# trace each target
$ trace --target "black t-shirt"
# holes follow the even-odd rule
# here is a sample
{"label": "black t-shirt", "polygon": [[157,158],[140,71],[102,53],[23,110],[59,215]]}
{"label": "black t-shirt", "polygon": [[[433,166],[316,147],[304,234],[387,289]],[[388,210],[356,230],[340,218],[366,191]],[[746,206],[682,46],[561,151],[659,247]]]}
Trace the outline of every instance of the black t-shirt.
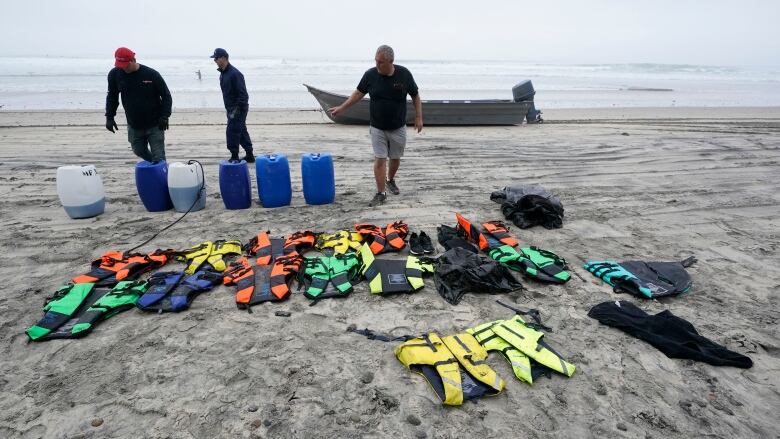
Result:
{"label": "black t-shirt", "polygon": [[106,117],[115,117],[119,102],[119,95],[121,92],[121,102],[125,111],[128,125],[137,129],[146,129],[157,126],[161,117],[170,117],[172,106],[172,98],[166,83],[158,72],[142,64],[138,70],[129,74],[118,68],[113,68],[108,75],[108,90],[106,102]]}
{"label": "black t-shirt", "polygon": [[404,66],[396,65],[392,76],[382,76],[375,67],[365,72],[357,87],[357,90],[370,96],[370,125],[378,129],[389,130],[398,129],[406,124],[406,95],[417,96],[418,88],[411,73]]}

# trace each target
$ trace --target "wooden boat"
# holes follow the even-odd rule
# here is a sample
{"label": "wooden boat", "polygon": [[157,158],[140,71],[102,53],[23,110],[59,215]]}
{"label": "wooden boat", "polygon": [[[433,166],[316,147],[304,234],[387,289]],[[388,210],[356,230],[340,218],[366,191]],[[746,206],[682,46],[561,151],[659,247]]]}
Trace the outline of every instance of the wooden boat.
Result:
{"label": "wooden boat", "polygon": [[[514,125],[521,124],[528,114],[529,123],[537,123],[542,121],[534,107],[533,92],[531,88],[530,100],[422,100],[424,120],[425,126],[440,125]],[[327,116],[335,123],[369,125],[369,100],[365,98],[335,117],[331,115],[328,109],[342,104],[348,97],[343,95],[327,92],[308,85],[303,84],[319,103]],[[415,113],[412,102],[407,100],[407,125],[413,125]],[[530,81],[526,81],[526,87],[530,87]]]}

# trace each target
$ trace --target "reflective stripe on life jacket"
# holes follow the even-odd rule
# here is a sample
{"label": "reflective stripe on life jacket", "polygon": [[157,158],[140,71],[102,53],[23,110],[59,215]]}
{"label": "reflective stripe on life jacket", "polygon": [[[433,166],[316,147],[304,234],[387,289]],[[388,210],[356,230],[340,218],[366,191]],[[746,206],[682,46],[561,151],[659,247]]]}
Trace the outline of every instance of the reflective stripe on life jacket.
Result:
{"label": "reflective stripe on life jacket", "polygon": [[457,225],[457,229],[465,236],[467,240],[477,244],[480,250],[486,250],[489,246],[487,238],[475,227],[466,219],[458,213],[456,213]]}
{"label": "reflective stripe on life jacket", "polygon": [[500,242],[505,245],[508,245],[514,247],[519,245],[518,241],[508,233],[509,229],[503,222],[499,221],[491,221],[489,222],[483,223],[483,226],[487,233],[488,233],[494,237]]}

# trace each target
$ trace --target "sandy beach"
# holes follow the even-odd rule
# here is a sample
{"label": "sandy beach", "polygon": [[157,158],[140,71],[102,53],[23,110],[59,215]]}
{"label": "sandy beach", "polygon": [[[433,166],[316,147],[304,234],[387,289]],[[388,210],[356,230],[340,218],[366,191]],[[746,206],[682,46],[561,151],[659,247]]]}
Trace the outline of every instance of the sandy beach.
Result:
{"label": "sandy beach", "polygon": [[[186,248],[209,239],[248,239],[262,229],[279,236],[300,230],[333,231],[361,222],[383,225],[399,219],[435,237],[437,224],[454,225],[456,211],[477,222],[503,219],[498,205],[489,199],[489,193],[504,186],[539,183],[559,196],[566,210],[563,229],[511,229],[520,242],[553,250],[570,262],[573,278],[559,287],[522,280],[526,291],[503,296],[469,294],[455,307],[437,295],[431,278],[417,294],[386,297],[372,296],[363,282],[345,300],[323,300],[314,306],[298,291],[285,303],[255,306],[252,314],[235,309],[234,288],[221,286],[198,298],[189,311],[167,315],[146,314],[134,309],[105,321],[84,339],[28,343],[24,331],[41,318],[44,299],[106,251],[130,249],[181,215],[174,212],[147,213],[137,196],[126,126],[115,135],[105,131],[101,111],[0,112],[0,223],[2,230],[0,269],[5,286],[0,294],[0,438],[363,438],[367,437],[432,438],[583,438],[769,438],[780,437],[777,415],[780,404],[780,181],[780,107],[545,110],[545,124],[509,127],[426,127],[420,135],[411,133],[397,182],[402,192],[377,209],[366,207],[374,191],[368,127],[335,125],[318,110],[252,110],[247,123],[258,154],[281,152],[290,156],[294,200],[289,208],[265,209],[256,204],[248,210],[226,211],[219,196],[218,161],[229,157],[224,145],[224,111],[175,110],[165,139],[168,162],[198,159],[205,167],[208,196],[206,209],[191,214],[142,249]],[[504,393],[458,407],[443,407],[421,377],[406,370],[393,355],[394,344],[370,340],[345,331],[349,325],[395,334],[456,333],[474,325],[512,315],[494,301],[499,298],[521,308],[537,308],[552,331],[547,341],[578,368],[573,377],[540,378],[532,387],[515,379],[507,363],[494,353],[488,361],[507,383]],[[753,359],[754,367],[746,370],[668,358],[648,344],[586,316],[592,305],[614,299],[629,300],[653,314],[666,309],[694,324],[701,334]],[[689,295],[655,301],[620,295],[581,267],[589,259],[681,260],[691,254],[700,260],[689,270],[696,284]],[[94,164],[101,173],[107,196],[106,212],[96,218],[72,221],[58,203],[55,168],[69,164]],[[302,198],[300,154],[326,151],[334,154],[337,198],[335,204],[309,207]],[[290,311],[290,317],[274,316],[277,310]]]}

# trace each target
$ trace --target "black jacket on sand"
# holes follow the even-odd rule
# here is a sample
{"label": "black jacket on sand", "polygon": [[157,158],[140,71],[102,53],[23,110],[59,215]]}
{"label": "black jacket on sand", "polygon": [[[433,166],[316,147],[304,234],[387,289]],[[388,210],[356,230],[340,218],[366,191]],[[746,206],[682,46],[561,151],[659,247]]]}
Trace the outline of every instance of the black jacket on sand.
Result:
{"label": "black jacket on sand", "polygon": [[596,305],[589,311],[588,316],[597,320],[603,324],[617,328],[654,346],[670,358],[680,358],[701,361],[717,366],[730,366],[742,368],[750,368],[753,364],[751,359],[741,354],[732,351],[700,335],[691,323],[674,315],[670,311],[666,310],[654,315],[649,315],[628,301],[609,301]]}

